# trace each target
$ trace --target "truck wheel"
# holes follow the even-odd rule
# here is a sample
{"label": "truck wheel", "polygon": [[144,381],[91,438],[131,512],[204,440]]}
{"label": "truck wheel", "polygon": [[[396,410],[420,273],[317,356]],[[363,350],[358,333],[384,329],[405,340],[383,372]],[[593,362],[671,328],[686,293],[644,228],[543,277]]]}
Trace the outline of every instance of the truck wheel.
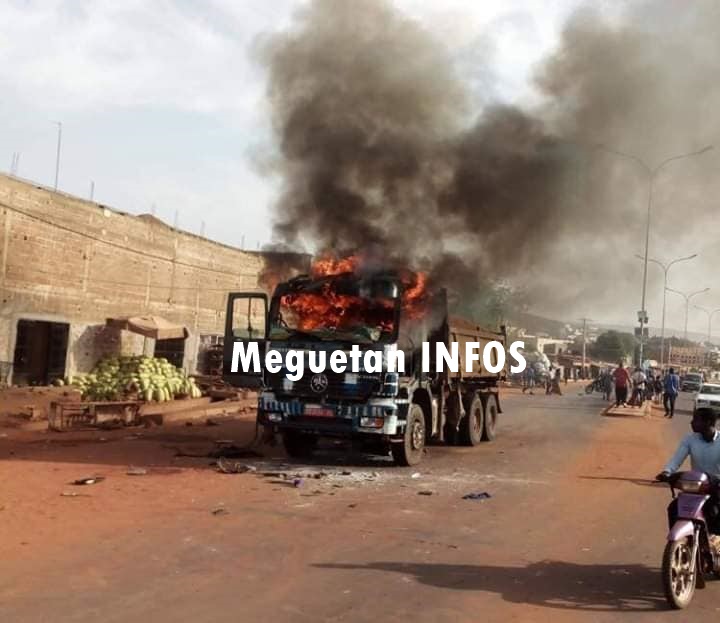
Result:
{"label": "truck wheel", "polygon": [[411,404],[409,410],[403,439],[402,443],[395,443],[391,445],[392,454],[396,464],[402,466],[410,466],[418,464],[422,459],[424,451],[426,432],[424,413],[419,404]]}
{"label": "truck wheel", "polygon": [[493,441],[496,436],[496,428],[499,408],[498,407],[496,395],[489,395],[485,405],[485,414],[482,438],[483,441]]}
{"label": "truck wheel", "polygon": [[306,459],[311,457],[317,444],[317,437],[295,431],[285,431],[283,434],[283,443],[285,450],[289,457],[296,459]]}
{"label": "truck wheel", "polygon": [[482,440],[484,424],[484,410],[481,398],[475,393],[471,393],[466,396],[464,407],[465,407],[465,416],[461,422],[460,431],[460,435],[463,445],[472,446],[478,445]]}

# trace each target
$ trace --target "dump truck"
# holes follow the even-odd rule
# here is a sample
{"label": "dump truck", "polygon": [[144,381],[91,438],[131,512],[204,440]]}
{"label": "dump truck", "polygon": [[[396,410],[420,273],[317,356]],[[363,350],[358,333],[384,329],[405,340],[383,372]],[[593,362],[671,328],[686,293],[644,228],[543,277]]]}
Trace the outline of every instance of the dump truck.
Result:
{"label": "dump truck", "polygon": [[[277,285],[271,297],[255,292],[228,294],[223,371],[225,381],[238,387],[258,388],[258,423],[280,434],[289,457],[306,459],[315,451],[321,438],[349,439],[351,449],[392,456],[398,466],[418,465],[429,442],[474,446],[495,439],[498,416],[501,410],[498,386],[507,374],[507,364],[494,373],[485,368],[482,355],[466,372],[465,343],[480,343],[480,351],[490,341],[507,344],[505,328],[493,331],[468,320],[450,316],[446,291],[442,289],[422,295],[421,301],[409,301],[407,283],[393,272],[359,276],[354,273],[315,277],[301,276]],[[280,352],[301,351],[308,359],[312,351],[347,352],[356,345],[362,350],[382,351],[383,371],[370,373],[364,366],[357,372],[311,371],[306,360],[302,377],[294,381],[287,379],[288,369],[232,372],[233,349],[236,342],[258,342],[261,354],[270,349]],[[450,352],[452,342],[457,342],[461,365],[455,373],[446,365],[436,372],[436,344],[441,341]],[[405,372],[391,371],[387,365],[392,351],[404,352]],[[422,342],[429,342],[429,372],[422,371]],[[497,358],[488,367],[499,368]]]}

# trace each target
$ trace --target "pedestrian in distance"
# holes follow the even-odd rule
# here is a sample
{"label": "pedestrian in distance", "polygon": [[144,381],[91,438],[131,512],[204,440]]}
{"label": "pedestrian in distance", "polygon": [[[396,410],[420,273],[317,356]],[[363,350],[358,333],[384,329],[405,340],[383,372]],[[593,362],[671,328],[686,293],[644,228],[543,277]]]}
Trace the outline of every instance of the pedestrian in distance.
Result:
{"label": "pedestrian in distance", "polygon": [[653,399],[656,404],[658,404],[662,401],[663,387],[663,383],[660,375],[657,375],[653,382]]}
{"label": "pedestrian in distance", "polygon": [[679,393],[680,385],[680,377],[675,373],[674,368],[670,368],[664,380],[664,401],[665,417],[673,418],[674,414],[675,403]]}
{"label": "pedestrian in distance", "polygon": [[610,401],[612,393],[613,387],[613,378],[610,370],[606,370],[603,374],[601,380],[603,391],[603,399],[606,401]]}
{"label": "pedestrian in distance", "polygon": [[551,383],[551,394],[563,395],[560,387],[561,375],[561,370],[558,368],[556,371]]}
{"label": "pedestrian in distance", "polygon": [[631,382],[629,371],[624,367],[624,363],[620,361],[618,366],[613,374],[613,378],[615,387],[616,407],[618,407],[622,404],[623,408],[627,406],[627,400],[628,388]]}

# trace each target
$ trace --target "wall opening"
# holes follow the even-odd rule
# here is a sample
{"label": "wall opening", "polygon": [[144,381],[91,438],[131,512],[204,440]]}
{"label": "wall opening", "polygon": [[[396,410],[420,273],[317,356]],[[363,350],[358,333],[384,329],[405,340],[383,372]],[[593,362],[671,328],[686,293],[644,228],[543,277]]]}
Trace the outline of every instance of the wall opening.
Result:
{"label": "wall opening", "polygon": [[22,319],[18,321],[13,366],[13,384],[18,385],[50,385],[54,380],[65,377],[67,351],[68,347],[69,324],[63,323]]}
{"label": "wall opening", "polygon": [[185,339],[181,338],[176,339],[156,340],[154,350],[154,356],[157,358],[165,358],[171,363],[179,369],[183,369],[185,346]]}

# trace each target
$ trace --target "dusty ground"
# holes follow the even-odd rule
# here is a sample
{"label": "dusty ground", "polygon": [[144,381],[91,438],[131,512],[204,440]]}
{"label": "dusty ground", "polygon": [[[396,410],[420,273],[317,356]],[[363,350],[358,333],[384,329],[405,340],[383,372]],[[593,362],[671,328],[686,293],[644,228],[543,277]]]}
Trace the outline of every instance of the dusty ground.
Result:
{"label": "dusty ground", "polygon": [[[665,612],[658,571],[665,530],[664,510],[670,495],[663,486],[648,483],[689,425],[686,411],[670,422],[661,417],[600,417],[603,402],[596,396],[579,396],[580,386],[571,385],[563,397],[507,393],[498,440],[475,449],[432,447],[419,468],[399,469],[382,460],[357,455],[343,462],[336,452],[323,453],[314,465],[287,465],[280,449],[270,449],[262,459],[242,459],[259,472],[232,475],[215,472],[207,458],[176,457],[178,449],[204,455],[220,439],[242,444],[253,438],[254,426],[250,420],[123,431],[55,434],[0,429],[0,450],[0,620],[69,622],[184,621],[477,621],[604,621],[715,620],[720,606],[720,584],[699,592],[688,613]],[[70,480],[98,473],[106,480],[91,486],[72,486]],[[463,494],[486,491],[493,497],[481,501],[463,500]],[[147,468],[147,475],[127,475],[129,465]],[[301,487],[291,485],[294,473],[302,474]],[[283,472],[289,479],[261,474]]]}

